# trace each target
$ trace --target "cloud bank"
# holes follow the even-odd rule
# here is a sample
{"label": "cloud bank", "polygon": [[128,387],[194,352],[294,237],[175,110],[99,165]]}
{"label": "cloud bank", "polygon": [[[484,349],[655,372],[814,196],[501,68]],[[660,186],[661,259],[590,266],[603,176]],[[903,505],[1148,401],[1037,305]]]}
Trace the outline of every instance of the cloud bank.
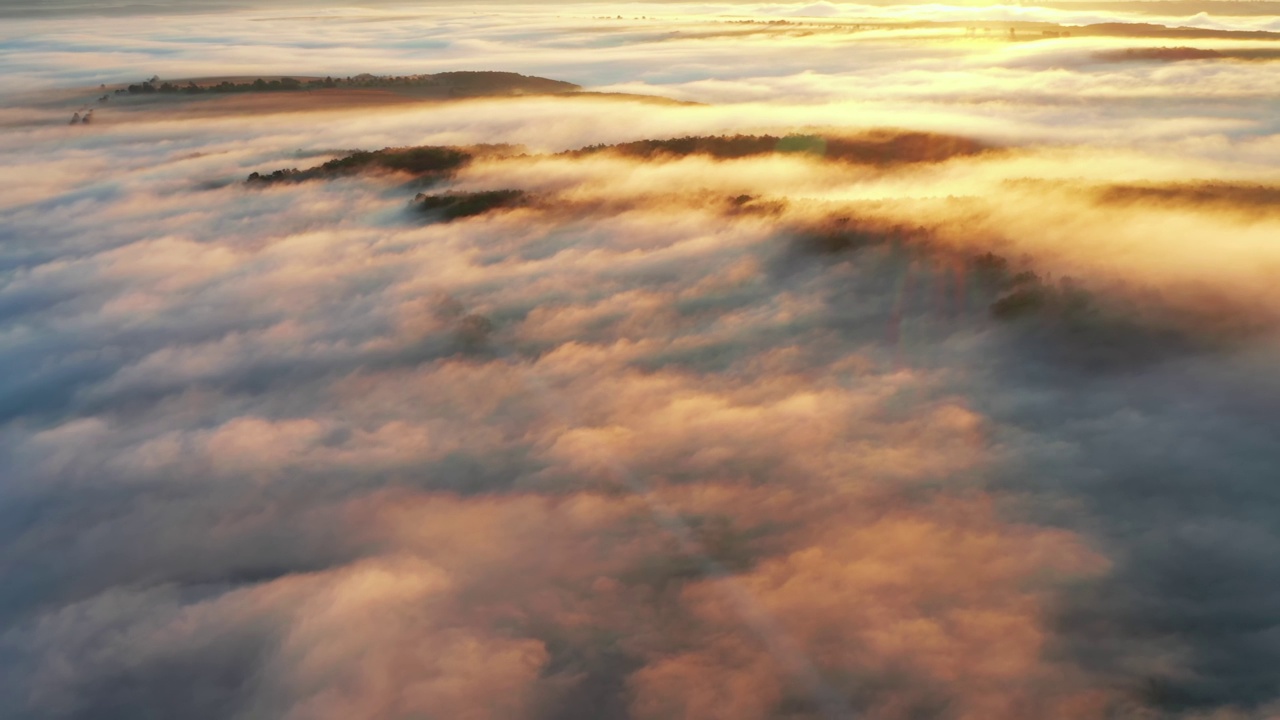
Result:
{"label": "cloud bank", "polygon": [[[1169,43],[1148,38],[943,38],[903,32],[726,35],[705,8],[681,7],[660,28],[522,8],[479,18],[342,10],[305,21],[220,13],[194,33],[183,19],[107,21],[91,36],[77,20],[25,20],[7,33],[0,242],[0,698],[14,718],[835,718],[1273,718],[1280,709],[1277,445],[1277,153],[1265,63],[1224,60],[1111,63],[1097,52]],[[606,94],[302,107],[287,99],[216,112],[215,100],[110,101],[88,126],[64,123],[113,74],[196,76],[486,69],[504,69],[704,103],[677,106]],[[377,170],[289,182],[245,183],[249,173],[318,165],[357,148],[497,144],[444,176]],[[448,216],[415,210],[415,194],[456,198],[515,190],[521,200]],[[577,149],[688,136],[714,139]],[[1213,49],[1266,43],[1231,39],[1201,43]]]}

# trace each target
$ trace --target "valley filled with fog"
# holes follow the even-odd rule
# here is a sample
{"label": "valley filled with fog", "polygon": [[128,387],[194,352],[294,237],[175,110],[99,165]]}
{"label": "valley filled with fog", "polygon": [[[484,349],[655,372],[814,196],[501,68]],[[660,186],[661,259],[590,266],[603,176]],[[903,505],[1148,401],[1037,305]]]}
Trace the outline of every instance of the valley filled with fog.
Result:
{"label": "valley filled with fog", "polygon": [[1212,3],[1199,10],[1060,2],[1051,7],[815,4],[677,4],[192,8],[179,12],[19,9],[0,26],[0,716],[19,718],[454,718],[459,720],[1090,719],[1263,720],[1280,715],[1280,422],[1280,18]]}

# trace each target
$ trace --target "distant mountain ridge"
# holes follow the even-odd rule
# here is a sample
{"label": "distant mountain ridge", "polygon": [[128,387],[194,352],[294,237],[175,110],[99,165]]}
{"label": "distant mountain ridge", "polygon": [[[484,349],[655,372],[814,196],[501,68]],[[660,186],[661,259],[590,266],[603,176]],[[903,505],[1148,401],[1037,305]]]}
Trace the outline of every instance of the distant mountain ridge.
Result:
{"label": "distant mountain ridge", "polygon": [[519,91],[541,93],[577,92],[582,90],[582,86],[569,82],[534,76],[527,76],[512,72],[490,71],[453,71],[424,76],[450,87],[474,91]]}
{"label": "distant mountain ridge", "polygon": [[557,94],[579,92],[583,88],[575,83],[503,71],[450,71],[441,73],[398,76],[382,76],[365,73],[347,77],[283,76],[231,78],[191,78],[161,81],[158,76],[117,89],[116,94],[185,94],[259,92],[292,92],[309,90],[365,88],[416,89],[441,95],[462,96],[478,96],[524,94]]}

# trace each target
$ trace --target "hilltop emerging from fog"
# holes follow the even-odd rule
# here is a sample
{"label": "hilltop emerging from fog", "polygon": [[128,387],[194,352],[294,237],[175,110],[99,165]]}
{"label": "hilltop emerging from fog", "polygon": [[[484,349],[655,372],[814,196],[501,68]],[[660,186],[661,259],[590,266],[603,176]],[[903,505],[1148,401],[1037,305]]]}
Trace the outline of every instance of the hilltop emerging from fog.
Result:
{"label": "hilltop emerging from fog", "polygon": [[168,79],[157,77],[129,84],[101,85],[93,93],[97,98],[81,102],[70,124],[96,124],[95,112],[109,106],[114,110],[129,112],[152,108],[157,103],[163,103],[169,112],[184,116],[264,113],[374,106],[420,102],[441,102],[464,99],[539,96],[551,97],[582,96],[629,99],[647,102],[689,104],[654,95],[591,92],[576,83],[504,71],[451,71],[432,74],[398,75],[377,75],[366,73],[346,77],[298,75],[284,76],[238,76]]}
{"label": "hilltop emerging from fog", "polygon": [[412,89],[429,96],[452,97],[534,94],[552,94],[581,91],[582,87],[572,83],[510,72],[488,71],[456,71],[443,73],[400,76],[380,76],[367,73],[342,78],[327,77],[231,78],[207,78],[171,81],[161,81],[158,77],[117,89],[115,94],[146,95],[156,93],[194,95],[209,93],[274,92],[316,91],[343,88],[386,88],[400,90]]}

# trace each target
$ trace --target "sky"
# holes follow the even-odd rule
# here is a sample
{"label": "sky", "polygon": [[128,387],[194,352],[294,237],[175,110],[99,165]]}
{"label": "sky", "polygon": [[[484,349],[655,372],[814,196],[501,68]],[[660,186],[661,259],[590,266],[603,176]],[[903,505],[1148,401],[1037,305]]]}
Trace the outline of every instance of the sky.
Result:
{"label": "sky", "polygon": [[[1275,15],[1166,8],[857,5],[822,3],[448,6],[191,7],[66,14],[5,3],[0,39],[0,707],[15,720],[66,718],[587,720],[913,720],[1272,720],[1280,716],[1280,423],[1279,148]],[[578,83],[584,93],[439,100],[383,88],[141,98],[116,90],[149,78],[398,75],[501,70]],[[425,178],[388,170],[250,184],[248,174],[315,167],[355,151],[427,145],[460,147],[472,159],[450,174]],[[414,197],[495,191],[519,191],[519,202],[459,219],[419,211]],[[740,136],[768,141],[699,141],[703,152],[663,152],[642,141]],[[1145,21],[1189,30],[1173,39],[1139,28],[1104,35],[1090,24]],[[1173,47],[1213,52],[1199,59],[1169,59]]]}

